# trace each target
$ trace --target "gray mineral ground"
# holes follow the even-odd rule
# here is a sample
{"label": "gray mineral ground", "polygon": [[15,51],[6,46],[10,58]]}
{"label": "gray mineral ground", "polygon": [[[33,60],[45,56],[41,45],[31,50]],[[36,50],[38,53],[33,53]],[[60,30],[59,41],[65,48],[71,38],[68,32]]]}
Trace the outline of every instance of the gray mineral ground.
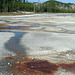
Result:
{"label": "gray mineral ground", "polygon": [[[46,60],[52,63],[59,64],[72,64],[74,65],[68,66],[65,70],[65,67],[63,66],[58,68],[58,70],[52,75],[75,75],[74,69],[75,69],[73,66],[75,66],[75,14],[63,13],[53,13],[55,14],[49,13],[46,13],[42,14],[37,14],[27,15],[9,16],[0,16],[0,75],[17,75],[15,74],[13,73],[10,68],[10,65],[14,59],[5,59],[3,58],[10,57],[14,57],[12,56],[18,57],[15,59],[19,61],[18,55],[24,55],[28,57],[29,58],[35,59]],[[70,67],[72,68],[70,70],[69,66]],[[20,74],[16,74],[18,75]],[[21,73],[20,75],[22,75]]]}

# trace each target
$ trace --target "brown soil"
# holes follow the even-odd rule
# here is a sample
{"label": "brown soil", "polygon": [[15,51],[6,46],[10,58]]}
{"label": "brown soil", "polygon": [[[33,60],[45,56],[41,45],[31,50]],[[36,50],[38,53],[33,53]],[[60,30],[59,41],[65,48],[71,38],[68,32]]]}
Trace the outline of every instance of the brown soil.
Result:
{"label": "brown soil", "polygon": [[10,26],[5,24],[4,24],[0,24],[0,26]]}

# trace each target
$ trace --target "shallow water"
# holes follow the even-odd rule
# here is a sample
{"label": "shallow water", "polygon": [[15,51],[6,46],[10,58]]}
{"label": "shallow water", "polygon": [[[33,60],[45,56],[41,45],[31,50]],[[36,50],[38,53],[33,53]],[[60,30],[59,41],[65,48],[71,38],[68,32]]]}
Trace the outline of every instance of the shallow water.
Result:
{"label": "shallow water", "polygon": [[[19,45],[19,39],[24,35],[22,34],[26,34],[24,32],[20,32],[12,31],[1,31],[3,32],[7,33],[5,32],[15,33],[15,36],[10,38],[9,41],[8,40],[6,44],[5,42],[5,48],[9,51],[11,52],[12,50],[14,54],[15,53],[17,54],[15,55],[26,54],[25,52],[25,48],[23,48],[23,47]],[[11,63],[13,59],[10,59],[6,60],[0,60],[0,75],[13,75],[10,71],[10,65],[9,67],[8,63]]]}
{"label": "shallow water", "polygon": [[5,48],[9,50],[10,51],[12,51],[17,54],[23,54],[24,53],[25,55],[25,49],[21,46],[19,44],[20,38],[24,35],[22,34],[27,34],[23,32],[20,32],[10,31],[16,34],[15,35],[14,37],[10,37],[12,38],[6,43],[5,44]]}

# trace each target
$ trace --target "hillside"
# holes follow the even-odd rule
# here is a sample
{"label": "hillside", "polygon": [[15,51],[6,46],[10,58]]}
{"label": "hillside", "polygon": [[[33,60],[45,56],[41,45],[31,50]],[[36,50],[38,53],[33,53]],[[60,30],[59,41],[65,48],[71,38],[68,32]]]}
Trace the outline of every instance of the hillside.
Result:
{"label": "hillside", "polygon": [[38,11],[45,12],[75,12],[75,4],[69,3],[64,3],[57,1],[53,0],[49,0],[49,1],[42,3],[38,3],[34,4],[37,6],[34,6],[38,8],[36,8],[36,12],[40,12]]}

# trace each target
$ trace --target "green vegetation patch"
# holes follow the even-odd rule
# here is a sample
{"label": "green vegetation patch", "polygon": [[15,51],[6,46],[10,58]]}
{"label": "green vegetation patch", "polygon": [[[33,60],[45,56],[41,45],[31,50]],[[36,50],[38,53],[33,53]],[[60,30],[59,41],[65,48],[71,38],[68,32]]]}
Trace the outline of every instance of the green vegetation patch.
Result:
{"label": "green vegetation patch", "polygon": [[[24,0],[0,0],[0,12],[14,12],[23,11],[27,12],[25,11],[30,12],[43,12],[41,13],[46,12],[59,13],[75,13],[75,4],[69,3],[63,3],[55,0],[51,0],[41,3],[38,2],[34,3],[35,2],[31,3]],[[17,14],[18,16],[18,13]],[[20,14],[20,13],[19,12],[19,14]],[[14,15],[15,15],[15,14],[14,13]]]}

